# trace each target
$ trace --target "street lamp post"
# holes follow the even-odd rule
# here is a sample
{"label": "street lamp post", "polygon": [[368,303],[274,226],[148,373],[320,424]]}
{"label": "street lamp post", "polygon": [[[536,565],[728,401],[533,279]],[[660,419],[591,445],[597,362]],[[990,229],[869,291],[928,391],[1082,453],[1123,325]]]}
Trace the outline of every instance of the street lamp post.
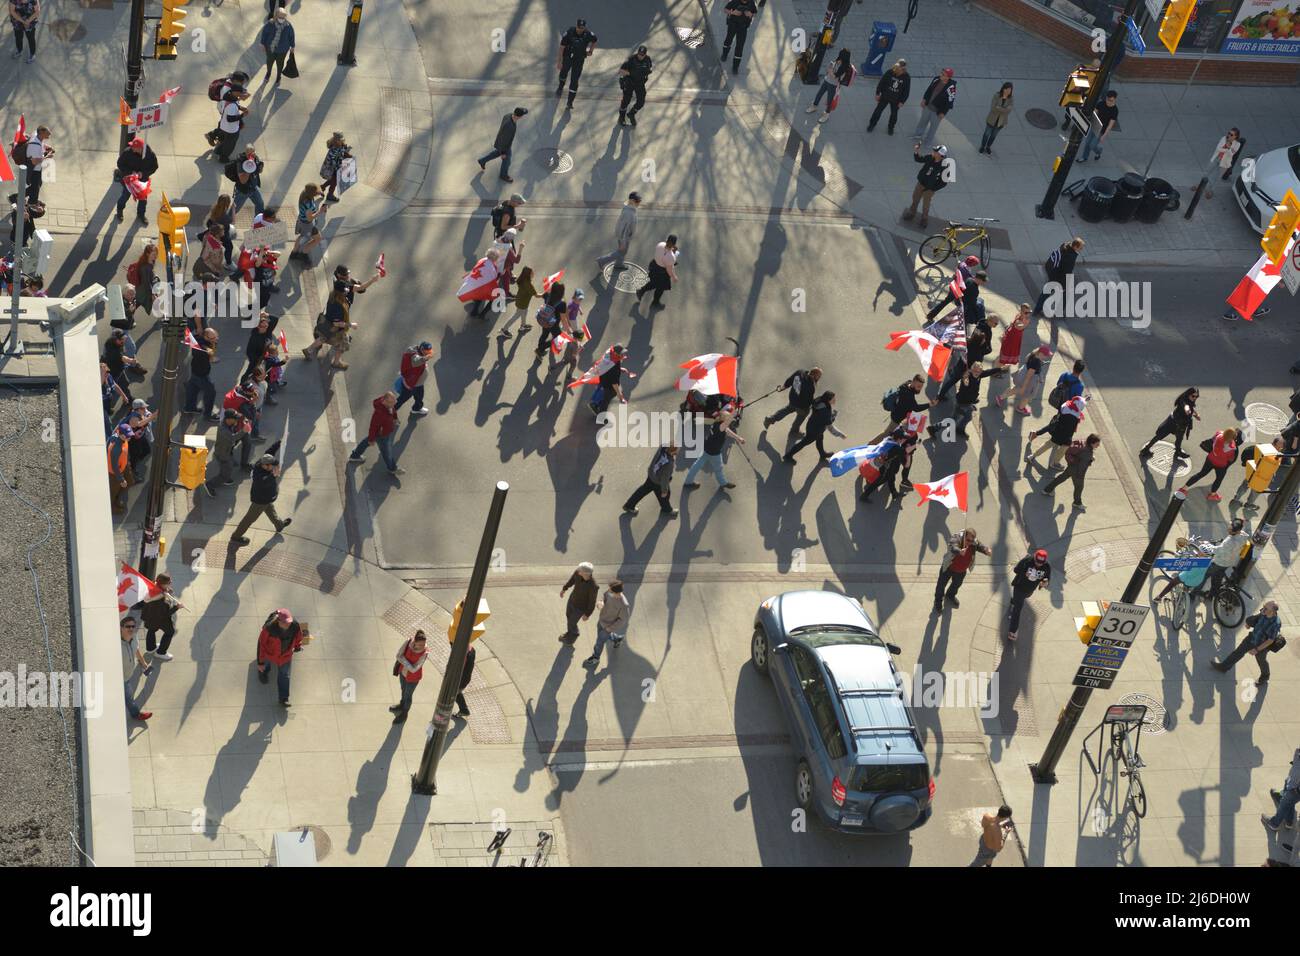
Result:
{"label": "street lamp post", "polygon": [[[1056,780],[1055,768],[1072,734],[1083,714],[1092,692],[1091,688],[1075,687],[1069,701],[1059,716],[1057,725],[1039,761],[1029,767],[1035,783],[1055,784]],[[1185,493],[1177,491],[1169,504],[1134,571],[1120,601],[1125,604],[1135,603],[1157,556],[1185,501]]]}
{"label": "street lamp post", "polygon": [[11,305],[10,328],[4,353],[9,356],[19,356],[23,354],[23,347],[19,336],[20,298],[22,283],[21,254],[25,241],[26,192],[28,167],[24,165],[18,167],[16,183],[17,190],[15,238],[12,251],[11,282]]}
{"label": "street lamp post", "polygon": [[[1093,86],[1081,108],[1083,115],[1091,119],[1097,105],[1108,85],[1110,76],[1120,56],[1127,28],[1126,20],[1131,19],[1138,8],[1139,0],[1127,0],[1124,12],[1117,20],[1109,40]],[[1036,208],[1037,218],[1055,219],[1055,206],[1063,190],[1084,134],[1072,123],[1070,137],[1042,201]]]}
{"label": "street lamp post", "polygon": [[[143,38],[145,26],[145,0],[132,0],[129,18],[129,28],[126,55],[126,77],[123,98],[132,111],[138,106],[139,92],[143,84]],[[121,126],[120,131],[119,152],[126,149],[131,135],[129,126]]]}
{"label": "street lamp post", "polygon": [[466,657],[469,649],[477,611],[484,587],[509,486],[505,481],[498,481],[496,485],[447,665],[444,674],[434,715],[418,772],[412,776],[412,791],[425,795],[436,795],[436,773],[449,734],[452,706],[459,691]]}

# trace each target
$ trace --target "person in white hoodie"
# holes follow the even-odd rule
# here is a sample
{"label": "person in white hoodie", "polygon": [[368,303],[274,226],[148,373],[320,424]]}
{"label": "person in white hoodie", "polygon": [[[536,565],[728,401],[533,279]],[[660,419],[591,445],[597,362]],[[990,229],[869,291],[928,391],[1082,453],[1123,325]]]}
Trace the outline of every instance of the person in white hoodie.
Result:
{"label": "person in white hoodie", "polygon": [[616,648],[622,643],[630,616],[630,606],[623,592],[623,583],[617,578],[610,582],[606,591],[598,604],[597,639],[592,655],[584,661],[584,666],[594,667],[599,663],[604,646],[609,641]]}
{"label": "person in white hoodie", "polygon": [[629,194],[615,227],[615,249],[596,259],[597,267],[603,269],[607,263],[616,262],[619,268],[623,268],[624,260],[635,232],[637,220],[637,210],[642,200],[640,194],[634,191]]}

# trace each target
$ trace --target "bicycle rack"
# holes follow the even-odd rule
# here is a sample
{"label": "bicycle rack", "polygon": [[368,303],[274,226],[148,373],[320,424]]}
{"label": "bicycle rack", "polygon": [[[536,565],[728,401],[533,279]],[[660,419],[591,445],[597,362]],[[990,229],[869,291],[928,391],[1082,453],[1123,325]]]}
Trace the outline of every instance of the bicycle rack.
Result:
{"label": "bicycle rack", "polygon": [[1119,724],[1123,726],[1125,735],[1133,734],[1133,757],[1138,767],[1142,766],[1139,753],[1141,728],[1145,721],[1148,706],[1139,704],[1116,704],[1108,706],[1102,721],[1083,739],[1083,751],[1096,777],[1101,773],[1100,766],[1104,756],[1104,748],[1107,742],[1102,736],[1098,739],[1098,759],[1094,762],[1088,749],[1088,741],[1093,735],[1098,734],[1106,727]]}

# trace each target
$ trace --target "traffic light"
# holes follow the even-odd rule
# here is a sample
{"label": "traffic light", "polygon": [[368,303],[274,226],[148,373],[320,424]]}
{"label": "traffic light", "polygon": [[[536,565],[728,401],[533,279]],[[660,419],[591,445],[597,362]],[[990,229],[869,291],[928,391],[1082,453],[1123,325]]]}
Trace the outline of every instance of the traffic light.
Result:
{"label": "traffic light", "polygon": [[1300,201],[1292,190],[1288,189],[1261,239],[1261,246],[1272,264],[1276,264],[1285,256],[1288,245],[1300,221]]}
{"label": "traffic light", "polygon": [[1171,0],[1161,20],[1158,34],[1159,38],[1171,54],[1176,53],[1177,47],[1192,14],[1196,7],[1197,0]]}
{"label": "traffic light", "polygon": [[182,8],[191,0],[162,0],[163,12],[156,31],[155,42],[155,58],[161,60],[176,59],[177,40],[185,31],[185,19],[186,11]]}
{"label": "traffic light", "polygon": [[1103,607],[1096,602],[1083,602],[1083,617],[1074,617],[1079,637],[1084,644],[1090,644],[1095,630],[1103,617]]}
{"label": "traffic light", "polygon": [[[471,643],[484,634],[486,629],[483,623],[490,615],[490,610],[486,598],[480,598],[479,604],[470,638]],[[454,643],[456,633],[461,619],[464,601],[459,601],[452,612],[452,619],[448,629],[449,643]]]}
{"label": "traffic light", "polygon": [[184,206],[172,206],[164,193],[162,193],[162,204],[157,217],[161,246],[165,254],[170,254],[183,259],[187,251],[187,244],[184,227],[190,222],[190,210]]}
{"label": "traffic light", "polygon": [[202,447],[185,446],[180,449],[179,474],[180,483],[189,490],[197,489],[205,481],[208,452],[205,442]]}
{"label": "traffic light", "polygon": [[1063,108],[1073,106],[1082,107],[1096,83],[1099,72],[1099,68],[1080,66],[1071,73],[1061,96],[1059,105]]}

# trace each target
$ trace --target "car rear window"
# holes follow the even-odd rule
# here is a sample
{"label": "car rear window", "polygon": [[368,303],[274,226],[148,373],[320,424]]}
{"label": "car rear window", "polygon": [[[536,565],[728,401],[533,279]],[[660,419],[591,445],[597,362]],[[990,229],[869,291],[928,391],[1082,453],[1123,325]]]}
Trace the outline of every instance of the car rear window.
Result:
{"label": "car rear window", "polygon": [[923,763],[910,763],[908,764],[874,765],[860,767],[858,773],[854,789],[858,791],[883,792],[910,791],[924,789],[928,786],[929,774],[927,765]]}

